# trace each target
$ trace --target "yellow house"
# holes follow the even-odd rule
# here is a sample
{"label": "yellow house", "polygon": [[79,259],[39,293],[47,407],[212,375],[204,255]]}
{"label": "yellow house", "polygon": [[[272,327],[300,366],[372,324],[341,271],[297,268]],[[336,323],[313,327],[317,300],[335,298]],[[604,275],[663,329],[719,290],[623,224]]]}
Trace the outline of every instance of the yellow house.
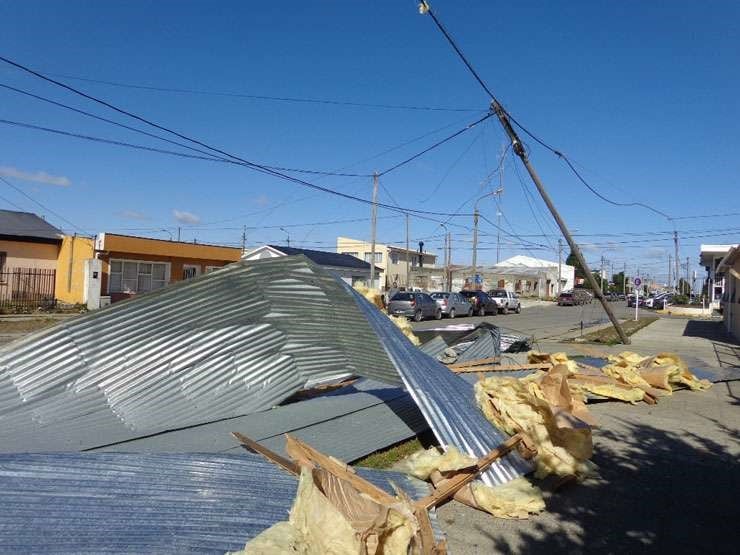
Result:
{"label": "yellow house", "polygon": [[62,242],[57,267],[56,297],[60,301],[71,304],[85,303],[91,308],[97,308],[108,297],[113,302],[131,297],[137,294],[157,289],[178,281],[191,278],[239,260],[242,254],[242,249],[215,245],[181,242],[107,233],[100,233],[94,239],[76,236],[66,236]]}

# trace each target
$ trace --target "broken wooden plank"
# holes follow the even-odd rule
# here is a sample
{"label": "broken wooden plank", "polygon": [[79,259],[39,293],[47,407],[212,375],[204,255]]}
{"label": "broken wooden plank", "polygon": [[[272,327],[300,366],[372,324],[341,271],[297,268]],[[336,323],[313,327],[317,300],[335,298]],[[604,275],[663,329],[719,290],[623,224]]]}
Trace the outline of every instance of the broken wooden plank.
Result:
{"label": "broken wooden plank", "polygon": [[550,363],[542,362],[544,363],[519,364],[497,365],[484,365],[468,367],[454,367],[450,366],[451,370],[456,373],[489,372],[508,371],[531,370],[539,369],[548,370],[554,366]]}
{"label": "broken wooden plank", "polygon": [[501,444],[479,460],[476,466],[471,469],[463,470],[459,473],[445,482],[443,486],[434,490],[431,494],[417,501],[414,505],[427,510],[440,504],[454,496],[455,493],[478,476],[483,471],[489,467],[497,460],[513,449],[523,440],[521,434],[516,434]]}
{"label": "broken wooden plank", "polygon": [[500,362],[500,357],[490,357],[488,358],[478,359],[461,363],[456,363],[448,365],[449,368],[462,368],[474,366],[493,364]]}
{"label": "broken wooden plank", "polygon": [[366,494],[376,501],[386,505],[397,502],[395,498],[383,490],[357,475],[350,467],[343,463],[318,451],[309,445],[287,434],[286,435],[286,452],[292,457],[299,462],[303,460],[308,461],[322,468],[338,477],[347,481],[360,492]]}
{"label": "broken wooden plank", "polygon": [[232,436],[236,438],[245,449],[260,454],[271,462],[281,467],[291,473],[297,476],[300,475],[300,468],[298,464],[282,456],[263,446],[257,442],[237,432],[232,432]]}

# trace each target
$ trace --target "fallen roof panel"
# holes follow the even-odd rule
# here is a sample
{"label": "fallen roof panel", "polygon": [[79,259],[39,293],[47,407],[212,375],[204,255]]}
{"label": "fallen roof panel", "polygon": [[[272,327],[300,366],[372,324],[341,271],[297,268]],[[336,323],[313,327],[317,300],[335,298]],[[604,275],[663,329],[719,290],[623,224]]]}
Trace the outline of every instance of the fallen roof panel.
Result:
{"label": "fallen roof panel", "polygon": [[[444,445],[454,445],[462,451],[480,458],[505,441],[507,437],[487,420],[475,403],[473,386],[452,372],[448,368],[413,345],[396,326],[390,325],[388,318],[356,291],[347,286],[382,342],[403,380],[405,385],[429,423],[438,440]],[[496,461],[481,477],[489,485],[505,483],[532,470],[532,466],[515,452]]]}
{"label": "fallen roof panel", "polygon": [[[286,519],[295,495],[297,482],[295,478],[259,456],[244,452],[228,455],[186,454],[32,454],[0,455],[0,553],[221,553],[242,548],[245,542],[276,522]],[[360,475],[392,493],[391,480],[414,498],[420,498],[430,491],[425,483],[398,473],[357,469]]]}
{"label": "fallen roof panel", "polygon": [[302,256],[236,263],[196,279],[171,286],[53,326],[4,347],[0,352],[0,452],[80,450],[268,409],[303,387],[341,376],[360,375],[394,384],[402,383],[378,338],[350,295],[333,275]]}

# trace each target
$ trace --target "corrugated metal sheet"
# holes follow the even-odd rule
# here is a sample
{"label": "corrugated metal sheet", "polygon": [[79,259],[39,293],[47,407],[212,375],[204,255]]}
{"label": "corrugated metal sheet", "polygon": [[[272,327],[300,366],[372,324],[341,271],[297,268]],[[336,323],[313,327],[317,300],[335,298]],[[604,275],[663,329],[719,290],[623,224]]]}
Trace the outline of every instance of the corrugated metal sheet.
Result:
{"label": "corrugated metal sheet", "polygon": [[447,343],[445,342],[443,338],[439,336],[435,336],[434,338],[420,346],[420,350],[433,358],[437,359],[448,347]]}
{"label": "corrugated metal sheet", "polygon": [[[409,342],[400,330],[362,296],[347,286],[382,342],[412,396],[429,423],[437,438],[444,445],[454,445],[463,451],[476,456],[483,456],[505,440],[506,436],[489,422],[475,404],[473,386],[453,373],[438,361],[430,357]],[[532,470],[530,465],[514,452],[497,461],[481,478],[490,485],[504,483]]]}
{"label": "corrugated metal sheet", "polygon": [[317,449],[349,462],[428,430],[429,426],[413,400],[405,390],[374,381],[361,379],[349,386],[323,396],[277,407],[271,410],[167,432],[94,449],[93,452],[205,452],[214,453],[242,450],[229,432],[238,431],[282,454],[284,446],[284,434],[289,433],[308,442]]}
{"label": "corrugated metal sheet", "polygon": [[401,381],[374,331],[336,278],[304,257],[298,256],[231,264],[225,268],[54,326],[5,347],[0,353],[0,452],[79,450],[259,411],[274,406],[301,387],[334,377],[355,374],[397,384]]}
{"label": "corrugated metal sheet", "polygon": [[[276,522],[286,520],[296,492],[296,479],[259,456],[244,452],[237,455],[173,454],[148,455],[118,454],[34,454],[0,455],[0,553],[219,553],[242,548],[245,542]],[[359,474],[390,492],[390,480],[415,498],[428,494],[427,484],[397,473],[359,469]]]}

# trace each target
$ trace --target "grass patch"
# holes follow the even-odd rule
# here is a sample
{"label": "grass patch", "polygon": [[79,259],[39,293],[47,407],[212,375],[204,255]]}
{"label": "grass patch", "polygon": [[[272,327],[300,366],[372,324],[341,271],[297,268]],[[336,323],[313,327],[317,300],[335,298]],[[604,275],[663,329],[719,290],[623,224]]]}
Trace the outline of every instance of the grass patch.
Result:
{"label": "grass patch", "polygon": [[0,320],[0,334],[11,333],[28,333],[49,327],[59,322],[61,320],[50,318],[33,318],[35,319],[21,320]]}
{"label": "grass patch", "polygon": [[430,446],[436,444],[436,440],[431,432],[427,432],[417,437],[412,438],[385,449],[377,451],[353,463],[353,466],[358,466],[379,469],[386,469],[391,467],[397,462],[419,450]]}
{"label": "grass patch", "polygon": [[[585,334],[576,341],[581,341],[611,345],[621,344],[619,336],[613,326]],[[646,317],[640,317],[637,321],[633,320],[628,320],[621,323],[623,329],[626,335],[630,336],[659,319],[659,318],[651,315]]]}

